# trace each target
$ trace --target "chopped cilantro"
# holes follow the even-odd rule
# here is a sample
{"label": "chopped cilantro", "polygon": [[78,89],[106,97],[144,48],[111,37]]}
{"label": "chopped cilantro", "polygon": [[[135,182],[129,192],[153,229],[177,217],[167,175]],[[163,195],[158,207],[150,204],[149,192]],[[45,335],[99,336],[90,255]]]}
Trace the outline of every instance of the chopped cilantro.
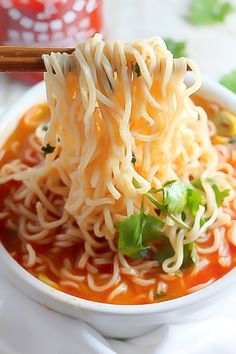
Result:
{"label": "chopped cilantro", "polygon": [[223,76],[220,81],[221,84],[233,92],[236,93],[236,68],[229,73]]}
{"label": "chopped cilantro", "polygon": [[135,165],[136,161],[136,157],[134,152],[132,152],[132,158],[131,162]]}
{"label": "chopped cilantro", "polygon": [[206,178],[207,182],[209,182],[211,184],[217,184],[217,183],[216,179],[211,177],[212,178],[208,177],[210,178]]}
{"label": "chopped cilantro", "polygon": [[205,25],[215,23],[223,22],[225,18],[228,14],[234,10],[233,6],[227,1],[215,0],[192,0],[191,6],[190,9],[188,16],[188,20],[193,23],[199,25]]}
{"label": "chopped cilantro", "polygon": [[194,242],[190,242],[189,244],[185,244],[184,247],[183,251],[184,255],[183,262],[183,268],[187,268],[197,263],[197,256]]}
{"label": "chopped cilantro", "polygon": [[162,230],[164,226],[164,222],[157,216],[151,215],[146,215],[144,212],[143,218],[143,222],[144,226],[143,229],[143,240],[144,244],[146,244],[150,241],[156,240],[162,236],[163,236]]}
{"label": "chopped cilantro", "polygon": [[137,77],[140,77],[142,75],[140,67],[138,63],[136,63],[134,67],[134,71],[137,75]]}
{"label": "chopped cilantro", "polygon": [[157,251],[155,254],[154,258],[161,262],[161,263],[168,258],[174,256],[174,249],[173,249],[168,237],[164,236],[156,243],[155,244]]}
{"label": "chopped cilantro", "polygon": [[119,233],[118,248],[121,253],[130,257],[134,259],[147,256],[148,246],[148,242],[152,240],[156,240],[162,236],[162,231],[164,223],[161,219],[156,216],[150,215],[145,215],[143,208],[143,202],[140,213],[141,214],[132,215],[124,220],[116,224],[116,228],[118,229]]}
{"label": "chopped cilantro", "polygon": [[216,202],[218,207],[221,207],[223,203],[225,198],[230,195],[230,189],[226,189],[222,191],[220,191],[216,180],[212,178],[207,178],[207,181],[210,183],[213,190],[215,194]]}
{"label": "chopped cilantro", "polygon": [[205,223],[207,220],[205,218],[201,217],[200,220],[200,227],[202,227]]}
{"label": "chopped cilantro", "polygon": [[212,185],[212,188],[215,194],[217,205],[219,207],[221,207],[225,198],[230,195],[230,189],[226,189],[222,191],[220,191],[217,185]]}
{"label": "chopped cilantro", "polygon": [[187,203],[187,190],[184,184],[179,181],[175,180],[166,183],[163,187],[163,199],[164,197],[163,203],[164,205],[170,213],[181,213],[184,209]]}
{"label": "chopped cilantro", "polygon": [[48,154],[53,153],[54,149],[55,151],[55,146],[51,146],[48,142],[47,145],[42,147],[41,149],[44,153],[45,155]]}
{"label": "chopped cilantro", "polygon": [[187,191],[187,206],[193,216],[195,217],[200,205],[201,203],[202,205],[202,197],[200,193],[193,189],[190,189],[190,187]]}
{"label": "chopped cilantro", "polygon": [[165,297],[166,293],[165,295],[163,292],[157,292],[155,295],[156,298],[161,298]]}
{"label": "chopped cilantro", "polygon": [[144,247],[142,238],[143,226],[143,211],[141,211],[140,214],[130,216],[123,221],[116,224],[116,228],[118,229],[119,233],[118,247],[120,252],[124,255],[126,255],[134,259],[140,257],[140,251],[142,251],[147,247]]}
{"label": "chopped cilantro", "polygon": [[172,53],[174,58],[178,58],[181,57],[186,56],[186,43],[183,41],[176,41],[170,38],[169,38],[164,39],[164,40],[169,51],[170,50]]}
{"label": "chopped cilantro", "polygon": [[42,126],[42,130],[45,131],[49,130],[48,129],[48,124],[47,126],[46,124]]}
{"label": "chopped cilantro", "polygon": [[[218,208],[219,207],[221,207],[225,198],[230,194],[230,190],[228,189],[226,189],[222,191],[219,189],[217,181],[213,178],[207,178],[206,180],[210,183],[215,194],[215,196]],[[201,182],[199,178],[197,178],[192,181],[191,180],[191,184],[200,190],[203,190],[203,187]]]}
{"label": "chopped cilantro", "polygon": [[135,188],[137,189],[141,187],[138,181],[134,178],[133,178],[132,182]]}
{"label": "chopped cilantro", "polygon": [[[168,215],[172,220],[182,228],[188,230],[191,228],[181,220],[174,215],[170,210],[175,206],[175,210],[176,208],[180,214],[180,207],[181,203],[185,202],[185,200],[187,193],[184,186],[185,185],[180,182],[175,180],[174,181],[170,181],[166,183],[163,187],[159,189],[155,189],[151,188],[149,192],[145,194],[145,197],[151,201],[156,207],[158,211],[162,212],[164,215]],[[153,194],[157,194],[158,192],[162,192],[163,194],[163,203],[160,203],[153,195]],[[140,185],[134,178],[133,183],[135,187],[136,188],[140,188]],[[174,195],[175,194],[173,193],[178,190],[180,194]],[[177,200],[181,194],[181,197],[179,201],[178,200],[174,201],[177,197]],[[168,208],[169,203],[170,201],[170,208]],[[184,195],[180,192],[182,190]],[[171,187],[172,183],[173,184],[175,185]],[[179,184],[179,189],[178,187]],[[182,210],[182,205],[181,208]]]}
{"label": "chopped cilantro", "polygon": [[195,188],[200,190],[202,191],[204,190],[200,179],[199,177],[194,179],[191,181],[191,183]]}
{"label": "chopped cilantro", "polygon": [[[119,233],[118,244],[119,251],[124,255],[131,257],[133,259],[151,257],[161,262],[174,255],[174,250],[170,241],[163,232],[165,224],[161,218],[162,216],[171,218],[179,227],[177,231],[181,228],[189,231],[192,227],[185,223],[187,214],[189,219],[192,214],[192,220],[196,217],[200,205],[203,205],[202,193],[204,190],[200,178],[196,178],[188,184],[183,183],[177,180],[172,180],[167,182],[160,189],[151,188],[143,197],[140,213],[130,216],[115,225]],[[185,244],[183,250],[183,268],[189,267],[197,262],[197,254],[194,242],[190,242],[189,244]],[[218,186],[217,181],[213,178],[207,178],[206,181],[210,183],[215,195],[217,206],[220,207],[230,192],[229,188],[221,191]],[[157,216],[153,215],[148,215],[144,213],[144,198],[147,198],[156,208]],[[208,219],[202,216],[200,220],[200,227],[202,227]],[[140,188],[140,183],[133,178],[133,184],[136,189]],[[153,240],[156,250],[155,252],[149,243]],[[162,193],[162,198],[157,197],[159,193]],[[194,221],[189,220],[191,225]]]}

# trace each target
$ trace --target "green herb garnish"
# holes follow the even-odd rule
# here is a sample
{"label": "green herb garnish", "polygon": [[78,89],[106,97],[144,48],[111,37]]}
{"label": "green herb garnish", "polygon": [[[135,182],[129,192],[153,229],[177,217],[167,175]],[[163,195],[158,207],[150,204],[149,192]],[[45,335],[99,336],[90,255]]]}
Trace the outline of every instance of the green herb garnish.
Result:
{"label": "green herb garnish", "polygon": [[[213,190],[214,191],[217,204],[218,207],[221,207],[225,198],[230,194],[230,189],[226,189],[222,191],[219,189],[217,181],[213,178],[207,178],[206,181],[210,183]],[[191,180],[191,184],[200,190],[203,190],[203,187],[201,182],[199,178],[197,178],[192,181]]]}
{"label": "green herb garnish", "polygon": [[196,178],[192,180],[191,183],[195,188],[201,191],[202,191],[204,190],[201,182],[200,178]]}
{"label": "green herb garnish", "polygon": [[[186,213],[182,214],[186,206],[190,210],[193,216],[195,216],[200,204],[202,203],[202,198],[199,192],[195,191],[181,182],[176,180],[173,180],[165,183],[163,187],[157,190],[152,188],[149,192],[145,194],[145,197],[151,201],[156,207],[159,210],[164,214],[168,216],[177,224],[182,228],[188,230],[191,228],[184,222],[186,218]],[[161,203],[156,199],[155,195],[160,192],[164,193],[163,194],[163,202]],[[178,218],[173,214],[180,214],[181,212],[182,219]],[[133,185],[137,188],[140,187],[136,180]]]}
{"label": "green herb garnish", "polygon": [[157,292],[155,295],[156,298],[162,298],[166,296],[166,294],[162,292]]}
{"label": "green herb garnish", "polygon": [[197,263],[197,255],[194,242],[190,242],[189,244],[185,244],[184,246],[183,253],[184,253],[183,264],[182,263],[183,268],[187,268]]}
{"label": "green herb garnish", "polygon": [[162,262],[168,258],[172,257],[175,253],[169,240],[169,238],[164,235],[163,235],[157,243],[155,243],[156,249],[157,247],[157,252],[155,253],[154,258],[162,263]]}
{"label": "green herb garnish", "polygon": [[217,184],[217,182],[215,178],[209,177],[210,178],[206,178],[206,181],[211,184]]}
{"label": "green herb garnish", "polygon": [[137,75],[137,77],[140,77],[142,75],[140,67],[138,63],[136,63],[134,67],[134,71]]}
{"label": "green herb garnish", "polygon": [[55,146],[51,146],[48,142],[47,145],[42,147],[41,150],[43,151],[45,155],[52,153],[53,153],[54,149],[55,151]]}
{"label": "green herb garnish", "polygon": [[189,21],[195,24],[200,25],[204,25],[223,22],[225,18],[228,14],[234,10],[234,9],[229,2],[225,1],[224,2],[220,0],[192,0],[192,2],[189,13],[188,18]]}
{"label": "green herb garnish", "polygon": [[[180,213],[183,208],[183,204],[186,204],[186,198],[187,194],[186,189],[182,183],[178,181],[175,180],[167,182],[161,189],[156,190],[152,188],[149,192],[145,194],[145,197],[151,201],[156,207],[159,210],[165,215],[169,217],[177,224],[182,228],[188,230],[191,228],[181,220],[174,215],[170,210],[176,209],[175,211]],[[164,193],[163,194],[163,202],[161,203],[156,199],[155,194],[160,192]],[[140,187],[136,180],[133,181],[135,187],[138,188]],[[175,191],[179,194],[174,195]]]}
{"label": "green herb garnish", "polygon": [[175,180],[165,183],[162,189],[163,191],[163,203],[164,205],[170,213],[181,213],[184,209],[187,203],[187,189],[184,184],[179,181]]}
{"label": "green herb garnish", "polygon": [[235,69],[230,72],[222,77],[220,81],[221,84],[233,92],[236,93],[236,69]]}
{"label": "green herb garnish", "polygon": [[222,191],[219,190],[217,186],[212,186],[213,189],[215,193],[216,197],[216,199],[218,207],[220,207],[222,205],[225,198],[230,195],[230,189],[226,189]]}
{"label": "green herb garnish", "polygon": [[[162,263],[166,259],[174,256],[174,250],[168,238],[163,234],[164,224],[162,219],[158,216],[152,215],[148,215],[144,213],[144,198],[146,198],[154,205],[161,216],[167,216],[173,220],[179,227],[188,231],[192,228],[185,223],[187,208],[194,218],[199,208],[203,203],[202,195],[198,190],[193,188],[194,185],[197,185],[199,189],[203,189],[200,179],[195,179],[188,185],[177,180],[173,180],[166,183],[159,189],[150,189],[143,197],[140,213],[132,215],[121,222],[117,222],[116,227],[119,231],[118,248],[121,253],[134,259],[153,256],[151,257],[158,260]],[[187,267],[197,262],[197,257],[194,242],[184,245],[184,253],[183,266]],[[215,194],[218,207],[222,205],[224,198],[229,194],[229,190],[220,191],[217,184],[216,180],[209,178],[206,180],[210,183]],[[134,178],[133,183],[135,188],[140,188],[140,184]],[[155,241],[155,254],[150,245],[150,241]],[[200,218],[200,226],[203,226],[206,221],[204,217]],[[162,193],[162,202],[157,199],[158,193]]]}
{"label": "green herb garnish", "polygon": [[200,227],[202,227],[205,223],[207,220],[203,217],[201,217],[200,220]]}
{"label": "green herb garnish", "polygon": [[164,223],[161,219],[156,216],[152,215],[145,215],[143,207],[143,201],[142,203],[140,214],[132,215],[124,220],[116,223],[116,228],[118,229],[119,233],[118,247],[120,252],[124,255],[126,255],[134,259],[141,257],[145,257],[149,248],[148,243],[149,241],[156,240],[162,236],[162,231]]}
{"label": "green herb garnish", "polygon": [[132,158],[131,162],[135,165],[136,161],[136,157],[134,152],[132,152]]}
{"label": "green herb garnish", "polygon": [[223,203],[225,198],[230,195],[230,189],[226,189],[222,191],[220,191],[216,180],[212,178],[207,178],[207,181],[210,183],[213,190],[215,194],[216,202],[218,207],[221,207]]}
{"label": "green herb garnish", "polygon": [[49,130],[48,129],[48,124],[47,126],[46,124],[42,126],[42,130],[45,131]]}
{"label": "green herb garnish", "polygon": [[170,38],[167,38],[163,40],[165,41],[168,51],[169,49],[172,53],[174,58],[177,58],[186,56],[186,42],[182,41],[176,41]]}
{"label": "green herb garnish", "polygon": [[200,205],[201,203],[202,205],[202,197],[200,193],[193,189],[189,188],[187,191],[187,206],[193,216],[195,217]]}

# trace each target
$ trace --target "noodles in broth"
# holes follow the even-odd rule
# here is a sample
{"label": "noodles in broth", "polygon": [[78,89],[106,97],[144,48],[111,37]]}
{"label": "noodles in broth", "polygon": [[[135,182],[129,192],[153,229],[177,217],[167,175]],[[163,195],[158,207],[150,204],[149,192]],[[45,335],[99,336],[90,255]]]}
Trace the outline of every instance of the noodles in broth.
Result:
{"label": "noodles in broth", "polygon": [[[185,58],[174,59],[160,38],[154,38],[127,43],[103,41],[99,34],[76,47],[75,55],[55,53],[43,56],[46,68],[45,78],[50,116],[49,121],[39,125],[32,115],[27,122],[30,133],[23,157],[2,161],[0,184],[8,190],[0,215],[5,230],[17,230],[22,258],[18,261],[40,279],[59,289],[89,289],[95,294],[92,298],[99,301],[111,302],[134,286],[133,291],[140,299],[133,303],[142,303],[159,300],[155,295],[168,293],[171,282],[182,277],[186,267],[186,257],[195,266],[187,270],[192,277],[208,264],[211,255],[215,253],[230,267],[232,263],[229,244],[226,235],[233,232],[235,184],[233,166],[229,163],[231,152],[226,145],[213,145],[211,137],[215,133],[205,111],[190,98],[201,86],[201,78],[195,63]],[[188,87],[184,82],[187,68],[191,70],[195,82]],[[155,227],[157,237],[150,239],[145,234],[145,227]],[[106,293],[106,298],[101,301],[101,292]],[[190,205],[194,195],[195,209]],[[167,252],[160,257],[162,248]],[[91,298],[80,292],[79,296]],[[134,234],[140,238],[133,241]],[[208,281],[216,280],[211,275]],[[58,256],[59,262],[52,262]]]}

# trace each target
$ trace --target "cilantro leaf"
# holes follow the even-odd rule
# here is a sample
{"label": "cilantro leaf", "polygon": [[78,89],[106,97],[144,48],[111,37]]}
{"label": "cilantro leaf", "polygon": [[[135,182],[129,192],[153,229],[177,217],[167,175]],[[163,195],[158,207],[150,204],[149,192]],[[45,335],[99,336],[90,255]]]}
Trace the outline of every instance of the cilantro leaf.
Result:
{"label": "cilantro leaf", "polygon": [[137,75],[137,77],[140,77],[142,75],[140,67],[138,63],[136,63],[134,67],[134,71]]}
{"label": "cilantro leaf", "polygon": [[200,190],[202,191],[204,190],[200,179],[199,177],[194,179],[191,181],[191,183],[195,188]]}
{"label": "cilantro leaf", "polygon": [[226,189],[222,191],[221,192],[217,185],[212,185],[212,188],[215,194],[217,205],[219,207],[221,207],[225,198],[230,195],[230,189]]}
{"label": "cilantro leaf", "polygon": [[176,41],[170,38],[167,38],[163,40],[165,41],[168,51],[169,49],[172,53],[174,58],[177,58],[186,56],[186,42],[182,41]]}
{"label": "cilantro leaf", "polygon": [[184,246],[183,253],[184,253],[183,264],[182,263],[183,268],[187,268],[197,263],[197,255],[194,242],[190,242],[189,244],[185,244]]}
{"label": "cilantro leaf", "polygon": [[207,220],[203,217],[201,217],[200,220],[200,227],[202,227],[205,223]]}
{"label": "cilantro leaf", "polygon": [[218,181],[217,183],[216,179],[211,177],[212,178],[208,177],[210,178],[206,178],[207,182],[209,182],[211,184],[216,184],[217,186]]}
{"label": "cilantro leaf", "polygon": [[163,187],[163,203],[164,205],[170,213],[181,213],[184,209],[187,203],[187,190],[183,183],[179,181],[175,180],[166,183]]}
{"label": "cilantro leaf", "polygon": [[147,215],[143,212],[143,208],[142,206],[140,214],[132,215],[121,222],[116,223],[116,227],[119,232],[118,246],[119,250],[122,254],[130,257],[134,259],[147,256],[148,250],[149,250],[148,243],[150,241],[158,239],[162,236],[162,230],[164,223],[161,219],[156,216],[152,215]]}
{"label": "cilantro leaf", "polygon": [[[165,215],[167,215],[178,225],[182,228],[188,230],[191,228],[186,224],[184,222],[184,221],[178,218],[169,210],[168,209],[168,197],[166,200],[167,204],[166,206],[164,202],[165,194],[164,188],[166,188],[166,186],[170,185],[178,181],[168,181],[163,187],[159,189],[155,189],[151,188],[145,195],[145,197],[151,201],[156,207],[157,209]],[[152,195],[154,194],[159,193],[157,192],[162,192],[163,194],[163,202],[162,204]],[[136,188],[138,188],[140,187],[136,180],[134,180],[133,183]],[[181,188],[184,188],[184,185],[179,182],[177,183],[181,184]],[[173,191],[174,193],[176,192],[174,191]]]}
{"label": "cilantro leaf", "polygon": [[134,152],[132,150],[132,157],[131,161],[135,166],[136,161],[136,157]]}
{"label": "cilantro leaf", "polygon": [[230,189],[226,189],[222,191],[220,191],[216,180],[212,178],[207,178],[207,181],[210,183],[213,190],[215,194],[216,202],[218,207],[221,207],[223,203],[225,198],[230,195]]}
{"label": "cilantro leaf", "polygon": [[157,292],[155,295],[156,298],[162,298],[166,296],[166,294],[162,292]]}
{"label": "cilantro leaf", "polygon": [[182,228],[187,229],[185,230],[190,230],[190,228],[186,223],[185,225],[184,221],[178,218],[172,213],[168,211],[166,207],[162,204],[161,204],[153,197],[151,193],[146,193],[145,196],[148,199],[156,206],[157,210],[161,212],[165,215],[166,215],[170,218],[178,225]]}
{"label": "cilantro leaf", "polygon": [[144,214],[143,219],[144,226],[143,229],[143,243],[146,244],[150,241],[152,241],[156,240],[161,236],[163,235],[162,230],[164,226],[164,222],[158,217],[153,215],[148,215]]}
{"label": "cilantro leaf", "polygon": [[221,84],[233,92],[236,93],[236,69],[235,69],[230,72],[222,77],[220,81]]}
{"label": "cilantro leaf", "polygon": [[142,243],[142,217],[141,213],[136,215],[132,215],[124,220],[125,221],[119,222],[116,225],[116,226],[119,232],[118,248],[123,255],[126,255],[132,258],[136,258],[138,256],[139,252],[145,248]]}
{"label": "cilantro leaf", "polygon": [[223,22],[225,18],[228,14],[234,10],[234,9],[229,2],[225,1],[223,2],[219,0],[192,0],[192,2],[189,13],[188,18],[189,21],[195,24],[200,25],[213,24],[211,23]]}
{"label": "cilantro leaf", "polygon": [[201,203],[202,205],[202,198],[201,194],[194,190],[190,188],[187,191],[187,206],[189,209],[192,215],[195,217],[200,205]]}
{"label": "cilantro leaf", "polygon": [[[218,207],[221,207],[225,198],[230,194],[230,190],[228,189],[226,189],[222,191],[219,189],[217,181],[213,178],[207,178],[206,180],[210,183],[213,190],[214,191],[217,204]],[[200,190],[203,190],[203,187],[199,178],[197,178],[192,181],[191,180],[191,184]],[[194,214],[193,215],[194,217]]]}
{"label": "cilantro leaf", "polygon": [[48,142],[47,145],[42,147],[41,149],[44,153],[45,155],[48,154],[52,153],[55,149],[55,146],[51,146]]}
{"label": "cilantro leaf", "polygon": [[157,251],[155,255],[155,259],[156,259],[162,263],[166,259],[171,257],[174,256],[174,249],[173,249],[168,237],[164,236],[156,243],[155,244]]}
{"label": "cilantro leaf", "polygon": [[47,131],[48,129],[48,124],[44,124],[42,127],[42,129],[43,131]]}

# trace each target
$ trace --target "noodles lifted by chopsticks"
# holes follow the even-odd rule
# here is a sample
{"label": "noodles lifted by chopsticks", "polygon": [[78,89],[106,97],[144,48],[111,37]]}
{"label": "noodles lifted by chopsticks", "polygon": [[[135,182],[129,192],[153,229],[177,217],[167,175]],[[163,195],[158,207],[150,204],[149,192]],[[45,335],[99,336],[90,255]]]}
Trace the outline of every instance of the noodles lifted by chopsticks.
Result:
{"label": "noodles lifted by chopsticks", "polygon": [[[143,280],[140,274],[158,266],[160,259],[151,256],[158,252],[158,242],[154,241],[144,247],[145,252],[140,252],[141,264],[126,257],[129,253],[117,248],[119,233],[122,229],[122,222],[133,220],[141,212],[143,220],[151,215],[162,223],[161,232],[172,251],[161,260],[163,270],[167,273],[177,272],[183,264],[186,245],[194,245],[196,264],[199,254],[211,253],[220,248],[225,229],[215,229],[225,215],[218,202],[211,178],[216,178],[220,186],[231,191],[225,202],[229,204],[234,195],[232,181],[223,173],[217,178],[219,163],[218,152],[211,142],[206,113],[192,102],[190,96],[198,90],[201,84],[200,72],[191,60],[184,58],[175,60],[159,37],[127,43],[103,41],[99,34],[76,47],[74,56],[57,53],[44,56],[46,70],[45,79],[51,116],[43,142],[44,160],[32,168],[26,168],[19,163],[11,164],[1,170],[1,184],[12,179],[23,183],[15,195],[21,208],[18,224],[21,237],[30,243],[51,244],[55,253],[59,249],[82,243],[77,265],[88,270],[87,279],[89,286],[95,291],[103,291],[115,285],[114,294],[126,291],[126,285],[121,281],[120,273],[128,274],[136,284],[146,286],[153,283],[153,278]],[[196,187],[190,183],[198,178],[200,199],[194,214],[182,208],[169,209],[164,199],[171,191],[162,186],[172,186],[179,194],[176,203],[194,193],[179,187],[176,181],[196,192]],[[95,285],[94,277],[97,271],[96,264],[113,264],[113,272],[104,285]],[[191,69],[195,83],[188,87],[184,82],[187,66]],[[32,264],[33,250],[28,247],[29,257],[28,263]],[[89,258],[95,260],[92,266],[89,262]],[[130,237],[127,224],[127,239]]]}

